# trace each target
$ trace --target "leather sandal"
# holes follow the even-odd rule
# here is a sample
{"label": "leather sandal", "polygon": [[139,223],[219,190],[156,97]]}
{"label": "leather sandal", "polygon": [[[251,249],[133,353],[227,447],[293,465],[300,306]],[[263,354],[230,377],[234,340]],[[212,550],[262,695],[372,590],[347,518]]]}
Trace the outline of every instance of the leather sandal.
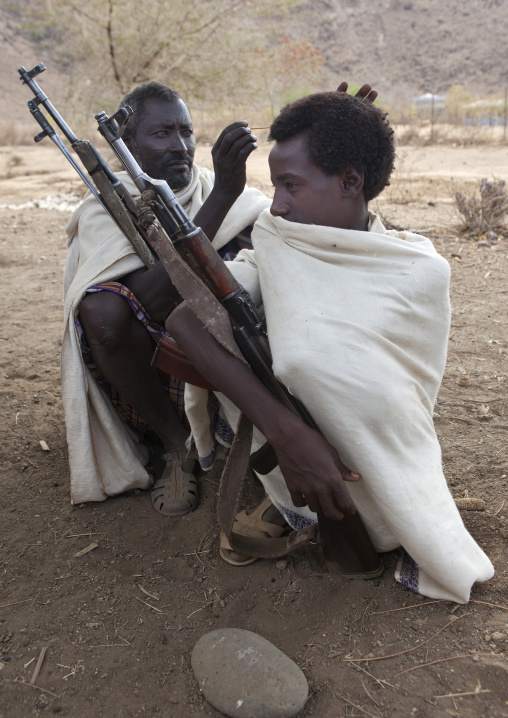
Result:
{"label": "leather sandal", "polygon": [[193,511],[198,504],[199,497],[197,480],[193,472],[196,468],[197,462],[190,457],[186,448],[179,448],[167,452],[162,457],[166,464],[162,475],[155,483],[151,491],[152,504],[157,511],[165,516],[172,517],[181,517]]}
{"label": "leather sandal", "polygon": [[[262,502],[252,513],[247,513],[246,509],[237,514],[233,526],[233,532],[239,534],[253,538],[261,539],[278,538],[284,534],[289,528],[287,523],[282,526],[264,521],[262,517],[273,505],[270,499],[267,496]],[[237,553],[231,546],[227,538],[225,533],[221,530],[220,539],[220,547],[219,552],[222,559],[231,565],[236,566],[244,566],[249,565],[258,560],[258,557],[248,556]]]}

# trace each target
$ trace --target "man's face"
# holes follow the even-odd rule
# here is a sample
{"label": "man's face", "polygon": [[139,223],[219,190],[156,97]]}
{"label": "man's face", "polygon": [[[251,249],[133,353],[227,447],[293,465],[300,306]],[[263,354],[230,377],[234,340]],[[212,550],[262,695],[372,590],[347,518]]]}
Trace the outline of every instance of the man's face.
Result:
{"label": "man's face", "polygon": [[132,151],[144,172],[153,178],[166,180],[170,187],[174,190],[182,189],[190,183],[192,176],[192,167],[196,144],[193,132],[192,121],[188,110],[182,99],[174,102],[149,97],[144,103],[143,116],[132,138],[126,138],[126,143]]}
{"label": "man's face", "polygon": [[305,134],[299,134],[287,140],[275,144],[270,153],[269,160],[271,179],[275,189],[273,201],[270,210],[272,215],[282,217],[288,221],[297,223],[336,227],[344,227],[344,202],[341,190],[342,175],[327,175],[309,158],[305,145]]}

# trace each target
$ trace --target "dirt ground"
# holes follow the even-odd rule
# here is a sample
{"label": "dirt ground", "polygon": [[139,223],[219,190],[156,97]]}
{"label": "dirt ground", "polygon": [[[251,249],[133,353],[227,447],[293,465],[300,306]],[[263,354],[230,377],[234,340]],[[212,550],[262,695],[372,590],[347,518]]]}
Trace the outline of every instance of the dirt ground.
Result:
{"label": "dirt ground", "polygon": [[[199,692],[190,667],[190,651],[204,632],[223,626],[248,628],[270,640],[303,668],[310,684],[310,697],[300,716],[508,717],[508,665],[504,654],[508,638],[507,556],[508,520],[508,366],[508,234],[474,240],[457,231],[452,199],[455,188],[491,176],[508,180],[508,148],[400,148],[398,175],[376,205],[391,223],[427,233],[452,267],[452,321],[447,368],[435,412],[436,429],[442,445],[445,470],[453,496],[483,499],[485,511],[464,511],[462,519],[497,568],[493,580],[474,587],[468,606],[423,599],[393,581],[397,553],[386,554],[384,577],[371,582],[353,582],[328,574],[317,552],[297,552],[282,571],[270,560],[242,568],[230,567],[219,558],[215,507],[218,473],[201,478],[201,505],[191,516],[169,521],[153,511],[148,493],[138,491],[93,505],[70,505],[69,474],[59,378],[59,359],[62,325],[61,280],[66,248],[64,228],[70,213],[34,207],[21,210],[4,206],[83,190],[79,179],[47,140],[42,146],[0,148],[0,264],[2,279],[0,344],[2,445],[0,459],[1,501],[0,514],[0,718],[55,714],[82,718],[148,716],[219,716]],[[250,182],[269,192],[264,144],[250,167]],[[209,164],[207,148],[201,148],[198,161]],[[35,681],[32,676],[44,649],[45,656]],[[78,556],[93,543],[97,548]]]}

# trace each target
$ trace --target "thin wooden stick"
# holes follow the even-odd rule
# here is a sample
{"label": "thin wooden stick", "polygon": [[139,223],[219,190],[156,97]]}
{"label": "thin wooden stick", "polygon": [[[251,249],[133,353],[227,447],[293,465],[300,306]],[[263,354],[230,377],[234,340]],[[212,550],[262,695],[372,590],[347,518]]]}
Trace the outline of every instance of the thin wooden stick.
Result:
{"label": "thin wooden stick", "polygon": [[495,607],[503,610],[508,611],[508,607],[503,606],[498,604],[495,604],[477,600],[472,600],[471,598],[470,602],[472,603],[486,605],[493,607]]}
{"label": "thin wooden stick", "polygon": [[364,620],[367,614],[367,612],[371,605],[372,605],[379,594],[381,589],[378,589],[374,596],[366,607],[362,616],[361,621],[360,628],[360,632],[363,632],[363,626]]}
{"label": "thin wooden stick", "polygon": [[375,612],[368,614],[368,616],[381,615],[393,612],[400,611],[408,610],[412,608],[418,608],[426,605],[444,602],[444,599],[438,600],[429,601],[417,604],[413,604],[410,606],[402,607],[379,612]]}
{"label": "thin wooden stick", "polygon": [[138,597],[135,597],[136,599],[153,610],[158,612],[160,613],[164,612],[163,611],[156,607],[151,605],[145,601]]}
{"label": "thin wooden stick", "polygon": [[[429,699],[423,699],[429,704],[436,708],[440,709],[440,710],[445,712],[450,715],[454,716],[454,718],[463,718],[456,712],[448,709],[444,706],[443,705],[439,705]],[[456,705],[455,703],[454,701],[454,705]]]}
{"label": "thin wooden stick", "polygon": [[435,696],[433,697],[437,699],[442,698],[452,698],[456,697],[469,696],[478,695],[484,693],[491,693],[490,689],[482,689],[478,690],[470,691],[466,692],[449,694]]}
{"label": "thin wooden stick", "polygon": [[40,672],[44,658],[48,647],[42,647],[39,656],[30,681],[30,685],[34,685],[37,678]]}
{"label": "thin wooden stick", "polygon": [[139,584],[138,585],[138,586],[143,593],[148,596],[155,600],[159,601],[160,599],[161,598],[147,591],[144,587]]}
{"label": "thin wooden stick", "polygon": [[32,599],[28,599],[20,601],[19,601],[2,605],[0,605],[0,609],[11,606],[16,605],[18,605],[29,601]]}
{"label": "thin wooden stick", "polygon": [[411,648],[405,650],[397,653],[388,655],[371,658],[365,658],[351,659],[353,658],[344,659],[345,661],[356,662],[362,662],[383,660],[388,659],[402,655],[416,650],[430,641],[449,626],[469,614],[464,614],[461,616],[456,618],[448,623],[440,629],[428,639]]}
{"label": "thin wooden stick", "polygon": [[497,515],[502,509],[503,508],[505,504],[505,500],[503,500],[501,504],[497,510],[493,513],[493,516]]}
{"label": "thin wooden stick", "polygon": [[395,678],[405,673],[413,671],[418,669],[427,667],[438,663],[450,661],[462,658],[473,658],[474,656],[483,657],[491,656],[496,654],[488,653],[490,654],[463,654],[442,659],[437,659],[433,661],[408,668],[394,675],[393,678]]}
{"label": "thin wooden stick", "polygon": [[69,574],[55,578],[55,580],[61,580],[66,579],[70,577],[81,576],[84,574],[82,573],[72,573],[74,574]]}
{"label": "thin wooden stick", "polygon": [[42,688],[39,686],[28,683],[19,679],[16,680],[12,682],[36,689],[44,693],[46,693],[57,698],[59,696],[58,695],[46,689]]}
{"label": "thin wooden stick", "polygon": [[352,702],[345,697],[337,691],[332,689],[326,682],[325,684],[329,689],[335,697],[339,697],[344,701],[367,715],[371,716],[373,718],[380,718],[379,713],[372,713],[364,709],[360,706]]}
{"label": "thin wooden stick", "polygon": [[394,686],[386,680],[378,678],[369,672],[364,668],[352,662],[352,667],[361,671],[370,677],[384,689],[388,686],[395,689],[395,686]]}

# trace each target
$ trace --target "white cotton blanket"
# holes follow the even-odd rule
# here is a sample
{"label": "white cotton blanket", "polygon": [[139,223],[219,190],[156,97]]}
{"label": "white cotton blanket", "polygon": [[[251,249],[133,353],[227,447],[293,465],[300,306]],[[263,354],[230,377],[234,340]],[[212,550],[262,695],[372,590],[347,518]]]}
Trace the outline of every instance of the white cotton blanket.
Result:
{"label": "white cotton blanket", "polygon": [[[449,491],[442,470],[440,448],[433,424],[433,408],[444,370],[450,318],[449,297],[449,266],[427,238],[407,232],[386,231],[377,217],[372,214],[369,231],[361,232],[292,223],[263,211],[253,231],[254,251],[243,251],[228,265],[242,284],[257,297],[261,291],[276,376],[307,406],[326,438],[336,447],[345,464],[362,474],[361,482],[346,484],[379,552],[404,547],[416,564],[412,576],[400,564],[396,577],[426,596],[467,602],[473,582],[486,580],[494,574],[491,563],[466,530]],[[261,478],[274,503],[280,507],[295,527],[315,517],[310,510],[294,507],[279,469]],[[223,400],[226,413],[234,427],[238,415],[231,403]],[[202,421],[188,414],[197,437],[202,433]],[[259,434],[255,436],[255,449],[263,439]]]}
{"label": "white cotton blanket", "polygon": [[[87,288],[98,283],[115,280],[144,265],[128,241],[92,195],[88,194],[67,225],[68,251],[64,275],[64,333],[61,362],[63,399],[71,475],[71,498],[74,503],[103,500],[109,496],[136,488],[149,488],[150,480],[144,467],[148,458],[146,450],[115,412],[109,400],[100,389],[83,362],[74,322],[75,311]],[[218,249],[235,237],[241,230],[254,222],[259,214],[271,201],[255,188],[247,188],[232,207],[213,242],[213,246]],[[175,193],[183,207],[192,219],[213,189],[214,175],[208,170],[194,166],[192,182],[187,188]],[[122,172],[118,176],[134,197],[140,195],[127,173]]]}

